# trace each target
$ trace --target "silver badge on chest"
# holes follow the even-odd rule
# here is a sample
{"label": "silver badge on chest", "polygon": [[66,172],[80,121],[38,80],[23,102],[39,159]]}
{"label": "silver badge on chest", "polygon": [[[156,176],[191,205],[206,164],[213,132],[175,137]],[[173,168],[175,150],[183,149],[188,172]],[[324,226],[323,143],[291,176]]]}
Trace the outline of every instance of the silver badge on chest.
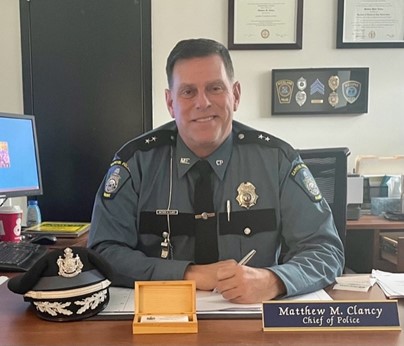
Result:
{"label": "silver badge on chest", "polygon": [[247,208],[248,209],[256,204],[258,197],[258,196],[255,191],[255,187],[252,183],[248,182],[242,182],[237,189],[238,195],[236,199],[241,207]]}

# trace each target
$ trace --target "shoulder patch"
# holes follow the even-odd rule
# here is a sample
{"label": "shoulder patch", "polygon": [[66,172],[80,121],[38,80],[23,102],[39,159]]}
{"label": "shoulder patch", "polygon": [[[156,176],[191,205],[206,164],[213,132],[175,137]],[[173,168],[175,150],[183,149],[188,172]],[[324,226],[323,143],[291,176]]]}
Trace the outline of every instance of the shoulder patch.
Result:
{"label": "shoulder patch", "polygon": [[315,180],[307,166],[303,162],[298,162],[291,171],[290,175],[294,180],[303,190],[310,198],[314,202],[319,202],[323,199],[320,191]]}
{"label": "shoulder patch", "polygon": [[111,166],[108,172],[105,180],[103,196],[106,199],[110,199],[114,198],[117,193],[123,185],[129,178],[130,174],[126,163],[119,160],[116,160],[111,163]]}

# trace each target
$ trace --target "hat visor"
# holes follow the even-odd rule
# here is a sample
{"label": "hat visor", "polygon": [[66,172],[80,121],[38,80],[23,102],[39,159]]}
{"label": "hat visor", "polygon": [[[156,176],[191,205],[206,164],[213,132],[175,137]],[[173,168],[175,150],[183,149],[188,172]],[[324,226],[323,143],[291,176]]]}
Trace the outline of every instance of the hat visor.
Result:
{"label": "hat visor", "polygon": [[[24,294],[24,298],[39,299],[61,299],[75,297],[90,294],[106,288],[110,286],[111,282],[106,279],[101,282],[88,286],[67,290],[38,291],[31,290]],[[30,299],[25,299],[28,300]]]}

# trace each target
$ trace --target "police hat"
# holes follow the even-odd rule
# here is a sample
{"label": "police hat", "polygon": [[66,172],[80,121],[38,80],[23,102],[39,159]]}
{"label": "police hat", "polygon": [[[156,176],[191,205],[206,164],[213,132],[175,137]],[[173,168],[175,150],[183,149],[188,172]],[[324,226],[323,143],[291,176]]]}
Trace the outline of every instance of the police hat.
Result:
{"label": "police hat", "polygon": [[71,321],[84,319],[97,314],[105,308],[109,301],[109,292],[108,288],[111,284],[112,270],[108,263],[104,260],[94,251],[84,247],[68,247],[64,249],[53,250],[38,260],[30,270],[9,280],[8,287],[13,292],[24,295],[24,300],[30,302],[40,318],[52,321]]}

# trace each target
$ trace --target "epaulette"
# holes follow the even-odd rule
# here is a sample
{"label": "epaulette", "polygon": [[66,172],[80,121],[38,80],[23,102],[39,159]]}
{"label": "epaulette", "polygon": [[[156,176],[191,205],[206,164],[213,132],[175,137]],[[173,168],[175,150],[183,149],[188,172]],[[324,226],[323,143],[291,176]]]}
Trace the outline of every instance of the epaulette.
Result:
{"label": "epaulette", "polygon": [[116,158],[118,158],[123,161],[128,161],[133,155],[137,150],[143,151],[147,151],[161,146],[168,145],[175,143],[176,136],[177,132],[173,130],[155,130],[157,131],[152,131],[138,137],[125,144],[116,154]]}
{"label": "epaulette", "polygon": [[129,178],[130,174],[129,168],[127,162],[134,154],[137,150],[146,151],[166,145],[169,145],[175,143],[176,135],[176,131],[169,129],[161,129],[159,130],[151,131],[132,140],[124,145],[116,154],[111,164],[105,180],[103,196],[106,199],[113,199],[120,189]]}
{"label": "epaulette", "polygon": [[322,196],[314,178],[308,168],[302,161],[297,151],[290,145],[286,142],[278,138],[267,133],[250,128],[242,124],[235,122],[235,142],[242,144],[257,144],[279,149],[283,152],[285,156],[293,165],[290,176],[303,190],[310,198],[314,202],[319,202],[322,200]]}
{"label": "epaulette", "polygon": [[264,132],[246,128],[245,130],[241,129],[236,132],[235,141],[240,144],[257,144],[279,149],[283,152],[286,157],[292,162],[298,157],[297,151],[290,145],[286,142],[276,137]]}

